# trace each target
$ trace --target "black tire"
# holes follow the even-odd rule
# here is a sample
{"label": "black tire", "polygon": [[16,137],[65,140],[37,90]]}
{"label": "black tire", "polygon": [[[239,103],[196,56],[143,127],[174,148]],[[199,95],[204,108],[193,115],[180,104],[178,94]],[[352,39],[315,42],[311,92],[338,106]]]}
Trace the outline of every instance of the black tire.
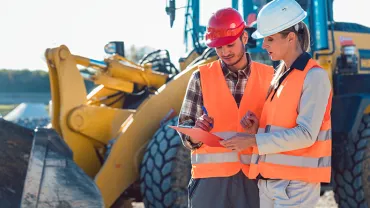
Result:
{"label": "black tire", "polygon": [[336,201],[340,207],[347,208],[357,207],[362,208],[370,208],[370,147],[369,143],[370,135],[370,115],[364,115],[361,121],[357,134],[354,139],[338,138],[333,138],[333,185]]}
{"label": "black tire", "polygon": [[190,179],[191,173],[190,151],[183,146],[180,137],[176,131],[168,127],[168,125],[177,125],[178,116],[169,121],[158,130],[148,145],[141,164],[140,171],[140,188],[145,207],[150,208],[154,207],[157,208],[165,207],[178,208],[187,207],[187,199],[188,195],[187,188]]}

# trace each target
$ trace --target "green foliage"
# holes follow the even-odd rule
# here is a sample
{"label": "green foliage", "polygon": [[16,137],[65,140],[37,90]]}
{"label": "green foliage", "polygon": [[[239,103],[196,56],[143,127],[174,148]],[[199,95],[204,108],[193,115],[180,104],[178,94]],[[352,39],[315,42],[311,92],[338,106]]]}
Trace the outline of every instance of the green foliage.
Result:
{"label": "green foliage", "polygon": [[[48,72],[40,70],[31,71],[29,70],[10,70],[2,69],[0,72],[0,92],[50,92],[50,84]],[[95,86],[92,82],[84,80],[88,91],[89,91]]]}
{"label": "green foliage", "polygon": [[15,105],[0,105],[0,115],[4,116],[5,115],[11,111],[17,106]]}

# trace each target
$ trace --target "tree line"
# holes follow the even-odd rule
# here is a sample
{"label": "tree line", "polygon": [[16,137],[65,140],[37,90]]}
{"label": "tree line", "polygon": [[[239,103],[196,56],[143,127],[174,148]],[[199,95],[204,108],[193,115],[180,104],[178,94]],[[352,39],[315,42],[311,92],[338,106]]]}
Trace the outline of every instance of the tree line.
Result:
{"label": "tree line", "polygon": [[[11,93],[16,92],[43,92],[47,93],[50,92],[50,84],[48,72],[40,70],[26,70],[28,69],[20,70],[16,70],[0,69],[0,92],[7,92]],[[90,81],[85,80],[85,84],[88,91],[90,91],[94,87],[94,83]]]}
{"label": "tree line", "polygon": [[[10,92],[8,93],[17,92],[43,92],[47,93],[50,92],[50,85],[49,76],[47,71],[39,70],[27,70],[29,69],[18,70],[0,69],[0,92]],[[155,49],[148,46],[144,46],[140,47],[133,45],[125,50],[126,58],[136,63],[147,54],[155,50]],[[90,92],[95,86],[93,82],[86,80],[84,80],[87,92]],[[82,72],[87,72],[84,70],[79,70]]]}

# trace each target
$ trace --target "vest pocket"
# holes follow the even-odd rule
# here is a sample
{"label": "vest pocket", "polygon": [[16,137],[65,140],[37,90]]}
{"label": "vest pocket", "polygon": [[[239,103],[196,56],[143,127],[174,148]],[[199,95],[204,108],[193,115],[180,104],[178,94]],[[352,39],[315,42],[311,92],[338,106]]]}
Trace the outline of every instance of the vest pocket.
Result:
{"label": "vest pocket", "polygon": [[309,184],[308,182],[294,180],[290,180],[288,185],[286,189],[287,196],[290,198],[293,198],[298,196],[297,192],[298,194],[299,192],[302,196],[303,194],[307,188]]}
{"label": "vest pocket", "polygon": [[188,186],[188,197],[191,199],[195,191],[199,184],[200,180],[201,179],[197,179],[191,178]]}

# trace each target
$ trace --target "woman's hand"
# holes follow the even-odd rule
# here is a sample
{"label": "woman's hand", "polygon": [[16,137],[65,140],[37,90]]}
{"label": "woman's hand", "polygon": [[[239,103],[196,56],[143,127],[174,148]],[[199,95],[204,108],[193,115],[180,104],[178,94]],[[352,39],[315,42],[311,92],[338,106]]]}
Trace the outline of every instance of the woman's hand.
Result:
{"label": "woman's hand", "polygon": [[258,130],[259,124],[259,122],[257,117],[253,112],[249,111],[248,111],[245,116],[241,119],[240,123],[245,130],[246,133],[252,134],[256,134]]}
{"label": "woman's hand", "polygon": [[253,146],[257,146],[256,139],[254,135],[251,135],[247,134],[245,135],[238,135],[230,139],[221,141],[220,144],[229,149],[235,151],[241,151]]}

